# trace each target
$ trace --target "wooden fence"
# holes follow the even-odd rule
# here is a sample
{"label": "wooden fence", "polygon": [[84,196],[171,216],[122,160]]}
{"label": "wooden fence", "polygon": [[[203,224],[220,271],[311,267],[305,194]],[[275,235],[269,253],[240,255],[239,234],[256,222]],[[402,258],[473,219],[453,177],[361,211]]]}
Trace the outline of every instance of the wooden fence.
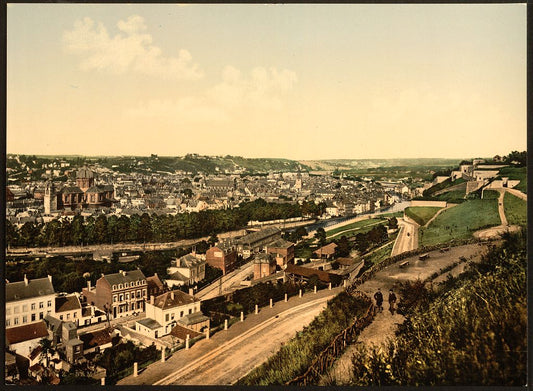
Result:
{"label": "wooden fence", "polygon": [[320,378],[331,366],[335,361],[344,351],[346,346],[354,342],[361,331],[372,322],[376,312],[376,308],[369,297],[361,291],[355,290],[349,293],[353,296],[361,298],[368,301],[369,305],[368,309],[362,317],[355,320],[353,324],[337,335],[327,348],[324,349],[311,364],[305,373],[287,382],[286,385],[294,385],[303,386],[315,384]]}

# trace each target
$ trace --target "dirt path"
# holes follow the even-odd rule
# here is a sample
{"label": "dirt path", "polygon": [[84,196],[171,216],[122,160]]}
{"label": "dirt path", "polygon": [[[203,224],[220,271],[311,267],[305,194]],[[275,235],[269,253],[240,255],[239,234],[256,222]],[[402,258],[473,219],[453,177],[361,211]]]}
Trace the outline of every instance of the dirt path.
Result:
{"label": "dirt path", "polygon": [[[474,237],[479,239],[486,240],[501,237],[502,234],[506,232],[515,232],[521,229],[516,225],[509,225],[505,214],[504,201],[505,192],[508,191],[512,194],[515,194],[509,191],[514,189],[497,188],[500,194],[498,201],[498,208],[499,216],[501,221],[501,225],[477,231],[473,233]],[[525,196],[525,194],[515,190],[516,193],[520,193]]]}
{"label": "dirt path", "polygon": [[428,227],[431,223],[434,220],[444,211],[453,207],[457,206],[457,204],[450,204],[444,208],[440,209],[424,226],[424,227]]}
{"label": "dirt path", "polygon": [[[394,334],[399,324],[403,323],[404,317],[396,313],[392,315],[388,308],[388,289],[394,289],[397,296],[399,296],[396,287],[399,282],[414,281],[418,279],[425,280],[435,273],[457,261],[461,256],[473,261],[479,260],[486,247],[473,244],[451,248],[448,252],[430,251],[428,260],[422,261],[416,256],[411,257],[390,266],[377,273],[374,278],[362,284],[357,288],[372,297],[379,287],[384,294],[384,311],[377,314],[373,322],[361,332],[356,344],[349,346],[345,352],[335,363],[329,372],[322,379],[320,384],[326,384],[345,385],[349,384],[350,377],[352,370],[352,357],[358,345],[363,345],[368,349],[381,346],[389,339],[394,338]],[[405,267],[400,269],[399,264],[406,261],[410,263]],[[457,274],[460,269],[452,269]]]}
{"label": "dirt path", "polygon": [[419,225],[415,222],[406,216],[402,218],[398,218],[398,223],[400,227],[400,231],[394,244],[391,254],[393,256],[418,248],[418,231]]}

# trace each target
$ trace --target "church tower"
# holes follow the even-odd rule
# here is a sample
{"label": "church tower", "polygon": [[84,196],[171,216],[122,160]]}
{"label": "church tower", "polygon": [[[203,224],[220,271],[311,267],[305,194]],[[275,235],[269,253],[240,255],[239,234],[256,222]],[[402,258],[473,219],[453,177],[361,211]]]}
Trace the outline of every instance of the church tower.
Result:
{"label": "church tower", "polygon": [[56,212],[57,210],[57,195],[55,191],[55,187],[52,181],[47,181],[45,188],[44,201],[45,215],[49,215]]}

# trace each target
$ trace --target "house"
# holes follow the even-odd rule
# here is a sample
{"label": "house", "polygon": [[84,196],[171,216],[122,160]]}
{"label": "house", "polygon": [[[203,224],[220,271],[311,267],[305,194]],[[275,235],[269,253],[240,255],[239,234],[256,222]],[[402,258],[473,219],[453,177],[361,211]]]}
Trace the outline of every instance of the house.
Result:
{"label": "house", "polygon": [[210,248],[206,252],[206,262],[212,267],[218,268],[222,270],[223,274],[226,274],[236,269],[237,253],[235,249],[231,246],[224,244],[220,243],[215,246]]}
{"label": "house", "polygon": [[44,320],[40,320],[39,322],[16,327],[7,328],[5,331],[5,336],[6,346],[12,351],[20,355],[27,357],[39,344],[41,339],[48,338],[49,334]]}
{"label": "house", "polygon": [[281,229],[274,227],[270,227],[265,229],[258,231],[250,233],[244,236],[237,240],[237,247],[238,251],[244,258],[248,258],[254,253],[256,253],[263,249],[265,245],[280,238],[281,238]]}
{"label": "house", "polygon": [[112,337],[111,333],[109,329],[103,329],[79,335],[79,339],[83,342],[83,354],[85,355],[96,352],[97,353],[101,352],[110,347],[112,347]]}
{"label": "house", "polygon": [[341,277],[335,274],[330,273],[323,271],[289,264],[285,270],[285,278],[293,282],[297,283],[308,282],[312,276],[316,276],[318,281],[324,283],[330,283],[336,285],[341,281]]}
{"label": "house", "polygon": [[11,383],[19,379],[20,376],[18,368],[16,361],[16,356],[13,354],[9,352],[5,351],[5,377],[4,377],[6,384]]}
{"label": "house", "polygon": [[91,288],[89,281],[87,288],[83,288],[82,294],[86,297],[88,303],[95,306],[104,312],[108,311],[112,319],[118,318],[131,315],[135,313],[144,311],[147,294],[148,285],[145,277],[141,270],[137,269],[130,271],[119,271],[119,273],[107,274],[98,279],[94,288]]}
{"label": "house", "polygon": [[278,266],[283,267],[289,263],[292,263],[294,260],[294,243],[287,241],[283,239],[278,239],[266,245],[266,252],[275,256],[276,262]]}
{"label": "house", "polygon": [[29,280],[24,274],[24,280],[19,282],[6,283],[5,288],[5,299],[6,303],[5,312],[5,327],[7,328],[34,323],[38,323],[42,321],[47,314],[55,316],[55,292],[52,283],[52,275],[44,278]]}
{"label": "house", "polygon": [[146,318],[136,321],[135,330],[140,333],[148,336],[152,338],[158,338],[170,333],[173,328],[177,325],[179,320],[194,313],[201,313],[200,305],[201,301],[199,299],[178,290],[174,290],[155,297],[151,295],[150,301],[146,303]]}
{"label": "house", "polygon": [[81,304],[78,297],[74,294],[71,295],[55,297],[55,316],[61,320],[72,321],[78,326],[81,318],[82,318],[82,309]]}
{"label": "house", "polygon": [[333,242],[332,242],[318,249],[313,252],[318,258],[323,259],[328,259],[332,258],[335,254],[335,249],[337,248],[337,244]]}
{"label": "house", "polygon": [[270,275],[276,272],[276,260],[272,254],[261,253],[256,255],[253,262],[254,268],[254,279],[259,279]]}
{"label": "house", "polygon": [[163,293],[164,293],[165,289],[163,282],[158,277],[157,273],[154,273],[154,276],[148,277],[146,278],[148,290],[148,297],[152,295],[155,296],[159,295]]}
{"label": "house", "polygon": [[204,279],[205,277],[205,266],[207,262],[199,257],[194,252],[190,254],[187,254],[177,259],[171,260],[171,265],[167,270],[170,277],[165,281],[169,287],[184,285],[192,285]]}

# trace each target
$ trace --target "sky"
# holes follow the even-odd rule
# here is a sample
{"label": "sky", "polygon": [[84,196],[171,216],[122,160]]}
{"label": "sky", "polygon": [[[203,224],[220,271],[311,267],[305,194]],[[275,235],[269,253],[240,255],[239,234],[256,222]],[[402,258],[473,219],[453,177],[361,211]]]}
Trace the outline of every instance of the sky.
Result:
{"label": "sky", "polygon": [[526,149],[526,4],[403,4],[249,5],[167,4],[9,4],[7,9],[7,153],[33,154],[179,156],[189,153],[299,159],[337,159],[445,157],[452,158],[487,157]]}

